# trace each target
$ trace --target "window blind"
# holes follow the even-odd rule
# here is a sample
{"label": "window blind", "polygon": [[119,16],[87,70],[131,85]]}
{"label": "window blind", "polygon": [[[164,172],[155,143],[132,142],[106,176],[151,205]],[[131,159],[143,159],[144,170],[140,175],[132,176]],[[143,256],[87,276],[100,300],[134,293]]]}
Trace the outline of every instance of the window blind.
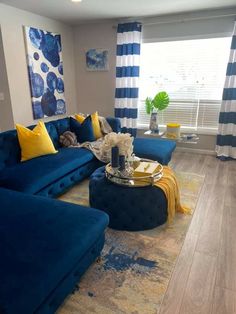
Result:
{"label": "window blind", "polygon": [[169,122],[178,122],[184,127],[196,130],[217,130],[218,126],[218,119],[227,64],[230,44],[230,37],[222,38],[198,39],[191,40],[150,43],[144,43],[142,47],[141,60],[140,87],[140,97],[139,106],[138,125],[146,128],[149,124],[150,116],[145,113],[145,97],[152,97],[158,92],[164,90],[170,95],[170,103],[167,109],[158,113],[158,124],[165,125]]}

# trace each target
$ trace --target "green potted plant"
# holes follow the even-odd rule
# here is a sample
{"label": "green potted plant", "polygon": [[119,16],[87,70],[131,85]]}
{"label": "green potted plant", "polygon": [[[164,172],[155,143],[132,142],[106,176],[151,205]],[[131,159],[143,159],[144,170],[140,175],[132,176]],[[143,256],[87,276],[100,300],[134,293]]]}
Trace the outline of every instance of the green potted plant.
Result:
{"label": "green potted plant", "polygon": [[159,130],[157,120],[157,112],[162,110],[166,109],[169,104],[169,95],[164,91],[160,91],[162,92],[157,93],[153,99],[149,97],[147,97],[145,101],[146,113],[151,115],[149,129],[153,132],[159,133]]}

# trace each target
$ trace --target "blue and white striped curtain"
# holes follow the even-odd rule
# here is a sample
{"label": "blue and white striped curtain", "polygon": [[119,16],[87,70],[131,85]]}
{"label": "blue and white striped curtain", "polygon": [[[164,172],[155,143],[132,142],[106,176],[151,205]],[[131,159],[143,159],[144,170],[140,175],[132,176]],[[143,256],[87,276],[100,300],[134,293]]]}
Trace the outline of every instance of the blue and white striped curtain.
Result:
{"label": "blue and white striped curtain", "polygon": [[140,65],[140,57],[141,35],[142,24],[135,22],[129,23],[119,24],[117,31],[117,47],[116,70],[116,80],[115,103],[115,117],[120,118],[121,122],[122,132],[127,132],[136,137],[137,126],[138,104],[138,94],[139,90],[138,86]]}
{"label": "blue and white striped curtain", "polygon": [[235,23],[234,30],[232,40],[230,54],[229,62],[227,68],[225,84],[223,92],[223,96],[220,115],[219,120],[219,133],[217,136],[217,142],[216,149],[217,155],[220,159],[224,160],[231,159],[231,158],[236,159],[236,21]]}

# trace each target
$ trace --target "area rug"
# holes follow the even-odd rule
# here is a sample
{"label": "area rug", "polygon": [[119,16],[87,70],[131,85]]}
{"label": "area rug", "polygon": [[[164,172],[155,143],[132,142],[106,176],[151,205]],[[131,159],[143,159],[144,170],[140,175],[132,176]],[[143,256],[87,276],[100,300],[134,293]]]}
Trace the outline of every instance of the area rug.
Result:
{"label": "area rug", "polygon": [[[164,225],[148,231],[136,232],[127,232],[108,229],[106,233],[106,239],[101,259],[93,264],[85,274],[78,284],[78,288],[68,297],[57,313],[60,314],[70,314],[74,313],[89,314],[93,313],[100,314],[157,314],[159,310],[178,256],[184,241],[192,216],[190,215],[177,214],[173,224],[169,225]],[[188,173],[180,172],[176,174],[180,185],[182,204],[188,206],[194,211],[202,185],[204,180],[204,176]],[[88,196],[88,180],[86,180],[73,188],[67,193],[60,197],[61,200],[83,205],[89,205]]]}

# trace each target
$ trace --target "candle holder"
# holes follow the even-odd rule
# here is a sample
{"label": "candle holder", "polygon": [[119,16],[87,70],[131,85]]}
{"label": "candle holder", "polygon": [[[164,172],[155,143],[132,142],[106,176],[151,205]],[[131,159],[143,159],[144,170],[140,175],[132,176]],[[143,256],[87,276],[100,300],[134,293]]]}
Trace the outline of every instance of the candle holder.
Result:
{"label": "candle holder", "polygon": [[119,168],[119,150],[118,146],[114,146],[113,148],[112,146],[111,153],[111,164],[112,168],[117,169]]}
{"label": "candle holder", "polygon": [[125,156],[123,155],[119,155],[119,169],[120,171],[124,171],[126,167],[125,160]]}

